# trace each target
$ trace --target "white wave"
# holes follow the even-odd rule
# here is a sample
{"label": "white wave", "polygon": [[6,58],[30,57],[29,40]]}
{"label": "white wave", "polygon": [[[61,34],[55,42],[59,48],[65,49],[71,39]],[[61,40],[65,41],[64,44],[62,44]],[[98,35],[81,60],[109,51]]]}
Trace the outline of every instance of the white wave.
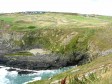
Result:
{"label": "white wave", "polygon": [[41,80],[41,77],[36,77],[34,78],[32,79],[34,80]]}
{"label": "white wave", "polygon": [[8,73],[6,69],[6,67],[2,67],[4,68],[0,68],[0,84],[10,84],[10,80],[6,78],[6,77]]}
{"label": "white wave", "polygon": [[39,70],[41,71],[37,71],[37,73],[41,74],[46,73],[55,73],[55,70]]}
{"label": "white wave", "polygon": [[36,81],[41,80],[41,77],[36,77],[34,78],[33,79],[33,80],[23,83],[24,84],[25,84]]}
{"label": "white wave", "polygon": [[[28,77],[30,77],[32,78],[28,80],[30,81],[28,81],[24,83],[23,83],[25,80],[22,82],[20,83],[26,84],[30,82],[31,82],[44,79],[45,78],[49,78],[58,73],[60,73],[67,70],[68,69],[70,68],[68,67],[69,68],[66,67],[61,69],[47,70],[38,70],[40,71],[32,70],[25,69],[13,68],[17,70],[31,71],[36,72],[36,73],[31,74],[27,74]],[[0,70],[0,84],[12,84],[17,81],[14,81],[18,79],[18,72],[16,71],[6,71],[9,69],[14,67],[8,67],[0,66],[1,67]],[[13,79],[15,80],[12,80]]]}
{"label": "white wave", "polygon": [[12,77],[16,77],[18,74],[18,72],[16,71],[10,71],[12,72],[8,72],[7,75]]}

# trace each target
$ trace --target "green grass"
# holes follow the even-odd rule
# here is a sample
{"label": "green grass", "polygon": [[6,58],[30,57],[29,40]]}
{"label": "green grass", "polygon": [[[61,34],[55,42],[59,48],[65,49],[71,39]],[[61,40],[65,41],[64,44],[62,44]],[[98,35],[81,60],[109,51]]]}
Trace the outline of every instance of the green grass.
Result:
{"label": "green grass", "polygon": [[97,16],[97,18],[105,21],[110,21],[111,23],[112,17],[110,16]]}
{"label": "green grass", "polygon": [[[11,27],[10,30],[21,31],[27,31],[34,30],[40,28],[56,28],[58,27],[65,28],[67,27],[72,28],[73,25],[73,28],[82,28],[80,27],[87,28],[94,28],[99,27],[99,28],[106,25],[107,24],[111,24],[111,21],[112,17],[106,16],[101,16],[91,17],[87,17],[80,15],[71,14],[55,13],[45,13],[43,14],[34,14],[30,15],[20,14],[10,14],[0,15],[0,20],[4,20],[6,22],[10,22]],[[29,29],[29,26],[35,26],[35,28]]]}
{"label": "green grass", "polygon": [[6,22],[11,22],[15,19],[14,18],[9,16],[10,17],[4,16],[0,16],[0,20],[4,20]]}

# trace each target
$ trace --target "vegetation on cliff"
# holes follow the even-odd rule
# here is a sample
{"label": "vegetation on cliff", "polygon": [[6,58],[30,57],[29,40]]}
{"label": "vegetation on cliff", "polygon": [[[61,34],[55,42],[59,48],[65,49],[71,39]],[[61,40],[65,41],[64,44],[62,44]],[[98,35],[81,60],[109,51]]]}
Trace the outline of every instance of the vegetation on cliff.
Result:
{"label": "vegetation on cliff", "polygon": [[[112,67],[112,54],[107,56],[101,57],[100,57],[96,59],[90,63],[80,66],[74,68],[62,73],[55,76],[49,79],[37,81],[30,83],[28,84],[111,84],[112,82],[112,71],[111,73]],[[67,81],[65,82],[67,83],[62,83],[63,80]]]}

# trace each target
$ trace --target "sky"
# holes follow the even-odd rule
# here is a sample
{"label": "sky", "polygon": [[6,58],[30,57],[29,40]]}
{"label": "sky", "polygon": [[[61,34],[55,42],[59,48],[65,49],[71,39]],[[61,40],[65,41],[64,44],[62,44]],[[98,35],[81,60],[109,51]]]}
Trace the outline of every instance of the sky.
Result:
{"label": "sky", "polygon": [[112,16],[112,0],[0,0],[0,13],[8,13],[15,12],[30,11],[43,11],[58,12],[67,12],[76,13],[89,14],[93,14],[108,15]]}

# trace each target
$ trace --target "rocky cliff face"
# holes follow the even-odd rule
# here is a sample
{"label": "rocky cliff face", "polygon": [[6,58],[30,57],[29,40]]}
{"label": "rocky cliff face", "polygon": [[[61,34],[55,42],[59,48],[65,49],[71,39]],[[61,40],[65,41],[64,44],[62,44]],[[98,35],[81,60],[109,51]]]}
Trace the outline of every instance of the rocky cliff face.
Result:
{"label": "rocky cliff face", "polygon": [[1,31],[0,34],[1,32],[0,37],[0,42],[1,46],[4,46],[0,48],[3,48],[1,49],[6,48],[6,50],[9,49],[9,51],[12,50],[20,50],[20,51],[24,50],[28,48],[34,47],[35,46],[36,48],[36,44],[32,45],[33,39],[29,39],[32,38],[34,38],[35,40],[34,35],[30,36],[29,34],[31,33],[22,32],[10,31]]}
{"label": "rocky cliff face", "polygon": [[0,37],[1,41],[1,44],[5,45],[10,48],[13,49],[17,49],[17,45],[19,49],[20,46],[17,44],[15,44],[15,41],[20,41],[22,39],[23,35],[21,34],[20,34],[13,32],[9,32],[5,31],[7,32],[2,32],[0,36],[2,37]]}
{"label": "rocky cliff face", "polygon": [[[0,64],[4,64],[4,65],[22,68],[35,69],[50,69],[64,67],[64,66],[77,65],[83,64],[89,62],[99,56],[106,55],[111,53],[111,50],[105,51],[100,51],[98,45],[94,45],[94,42],[92,42],[91,34],[94,35],[93,32],[93,30],[85,30],[88,32],[83,31],[79,31],[82,33],[80,35],[79,32],[78,32],[74,30],[69,30],[69,31],[65,29],[64,30],[58,29],[46,29],[44,30],[40,29],[42,30],[33,31],[29,31],[27,32],[23,31],[19,32],[15,31],[0,31]],[[36,53],[36,54],[29,52],[31,49],[49,51],[49,53],[42,53],[44,54]],[[40,51],[35,51],[38,52]]]}
{"label": "rocky cliff face", "polygon": [[[39,48],[43,48],[44,50],[45,46],[44,47],[42,43],[39,43],[38,38],[39,40],[42,35],[42,33],[38,32],[34,33],[30,32],[18,32],[12,31],[14,32],[10,31],[1,31],[0,36],[0,64],[4,64],[4,65],[16,67],[22,68],[35,69],[48,69],[48,68],[50,69],[62,67],[76,64],[82,64],[88,60],[86,55],[88,54],[82,53],[73,53],[65,54],[53,52],[52,54],[52,52],[43,54],[35,54],[37,55],[31,54],[27,54],[21,53],[23,54],[17,53],[21,51],[21,52],[25,51],[25,52],[31,49]],[[41,34],[39,36],[38,33]]]}

